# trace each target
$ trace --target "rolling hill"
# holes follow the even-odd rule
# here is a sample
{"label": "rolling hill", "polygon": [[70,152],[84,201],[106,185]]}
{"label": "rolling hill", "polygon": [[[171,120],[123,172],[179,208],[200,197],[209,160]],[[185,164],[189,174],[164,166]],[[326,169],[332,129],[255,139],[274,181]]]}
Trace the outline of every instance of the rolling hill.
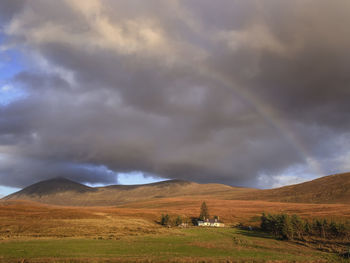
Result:
{"label": "rolling hill", "polygon": [[55,178],[31,185],[17,192],[3,198],[3,200],[29,200],[48,204],[80,206],[100,206],[119,205],[125,203],[145,200],[174,197],[185,196],[194,198],[202,196],[208,196],[218,198],[224,198],[229,197],[236,193],[239,194],[244,192],[254,191],[254,189],[234,187],[221,184],[202,184],[181,180],[172,180],[142,185],[112,185],[104,187],[89,187],[65,178]]}
{"label": "rolling hill", "polygon": [[249,193],[241,198],[247,200],[258,200],[271,201],[284,202],[307,203],[339,203],[350,204],[350,173],[344,173],[342,174],[336,174],[323,177],[310,181],[298,184],[272,189],[258,191]]}
{"label": "rolling hill", "polygon": [[29,186],[15,193],[15,197],[38,196],[42,196],[54,194],[62,192],[67,192],[69,191],[79,193],[93,192],[97,190],[87,186],[70,180],[63,177],[58,177],[56,178],[39,182]]}
{"label": "rolling hill", "polygon": [[70,180],[65,178],[56,178],[40,182],[27,187],[17,192],[3,198],[3,200],[27,200],[56,205],[83,206],[102,206],[121,205],[127,203],[134,202],[158,200],[166,198],[181,197],[193,200],[201,199],[242,200],[256,200],[278,202],[309,203],[337,203],[350,204],[350,173],[345,173],[327,176],[307,182],[273,189],[263,190],[248,188],[233,187],[221,184],[201,184],[193,182],[181,180],[170,180],[156,183],[141,185],[114,185],[102,187],[90,187]]}

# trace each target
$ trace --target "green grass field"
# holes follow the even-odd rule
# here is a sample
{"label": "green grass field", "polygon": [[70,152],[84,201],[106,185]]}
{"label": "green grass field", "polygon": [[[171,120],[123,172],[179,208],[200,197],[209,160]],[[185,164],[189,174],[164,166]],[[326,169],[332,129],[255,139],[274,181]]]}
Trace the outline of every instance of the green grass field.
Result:
{"label": "green grass field", "polygon": [[170,229],[168,233],[159,235],[126,237],[119,240],[79,239],[55,239],[4,241],[0,242],[0,262],[20,262],[25,258],[25,262],[93,262],[134,261],[165,262],[225,262],[229,261],[238,262],[264,262],[270,260],[278,262],[339,262],[343,260],[338,255],[323,252],[290,242],[280,241],[256,232],[245,231],[231,228],[216,229],[202,228],[192,228],[188,229]]}

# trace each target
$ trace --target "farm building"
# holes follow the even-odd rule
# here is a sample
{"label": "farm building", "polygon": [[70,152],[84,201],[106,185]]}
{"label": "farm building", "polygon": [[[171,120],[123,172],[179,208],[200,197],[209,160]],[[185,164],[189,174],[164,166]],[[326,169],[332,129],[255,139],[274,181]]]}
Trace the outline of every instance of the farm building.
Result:
{"label": "farm building", "polygon": [[224,223],[222,222],[217,218],[213,219],[207,219],[203,221],[201,220],[197,221],[198,226],[202,226],[219,227],[224,227]]}

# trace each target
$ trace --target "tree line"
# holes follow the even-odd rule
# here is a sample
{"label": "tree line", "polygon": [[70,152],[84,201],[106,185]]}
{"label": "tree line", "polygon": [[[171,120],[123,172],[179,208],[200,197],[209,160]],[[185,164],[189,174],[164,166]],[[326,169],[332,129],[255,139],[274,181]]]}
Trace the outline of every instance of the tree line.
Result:
{"label": "tree line", "polygon": [[282,213],[283,214],[267,214],[263,213],[261,217],[261,225],[260,223],[261,230],[270,233],[278,238],[289,240],[297,239],[302,240],[307,236],[313,236],[325,239],[350,239],[350,226],[349,222],[339,222],[323,218],[324,219],[314,219],[311,221],[302,219],[298,216],[294,214],[290,215]]}
{"label": "tree line", "polygon": [[[196,225],[198,219],[203,221],[207,219],[209,219],[209,210],[206,204],[206,202],[202,202],[200,209],[200,214],[198,218],[192,218],[190,219],[185,217],[177,216],[174,218],[173,216],[172,218],[168,215],[170,214],[163,214],[161,215],[160,224],[164,226],[179,226],[183,224],[183,223],[189,225],[189,224]],[[214,216],[214,218],[219,218],[216,216]]]}
{"label": "tree line", "polygon": [[179,226],[183,224],[185,224],[190,225],[188,224],[192,221],[188,218],[179,216],[174,217],[170,217],[169,214],[162,214],[161,216],[160,223],[161,225],[166,226]]}

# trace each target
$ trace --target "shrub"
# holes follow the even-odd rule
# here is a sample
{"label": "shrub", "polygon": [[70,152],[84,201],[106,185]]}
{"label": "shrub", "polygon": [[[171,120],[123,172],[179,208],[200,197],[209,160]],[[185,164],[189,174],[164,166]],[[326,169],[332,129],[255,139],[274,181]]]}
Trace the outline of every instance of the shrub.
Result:
{"label": "shrub", "polygon": [[314,219],[311,225],[308,220],[303,220],[296,215],[278,214],[271,215],[263,213],[260,219],[261,221],[261,230],[270,233],[276,237],[283,239],[290,240],[297,239],[301,240],[304,239],[304,236],[314,236],[319,237],[324,239],[329,238],[342,238],[342,239],[350,237],[350,227],[349,223],[343,223],[332,221],[330,222],[326,219]]}
{"label": "shrub", "polygon": [[175,220],[175,225],[177,226],[181,225],[183,221],[181,217],[182,216],[178,216]]}
{"label": "shrub", "polygon": [[168,214],[162,214],[161,219],[161,225],[168,225],[169,223],[169,219],[170,219]]}

